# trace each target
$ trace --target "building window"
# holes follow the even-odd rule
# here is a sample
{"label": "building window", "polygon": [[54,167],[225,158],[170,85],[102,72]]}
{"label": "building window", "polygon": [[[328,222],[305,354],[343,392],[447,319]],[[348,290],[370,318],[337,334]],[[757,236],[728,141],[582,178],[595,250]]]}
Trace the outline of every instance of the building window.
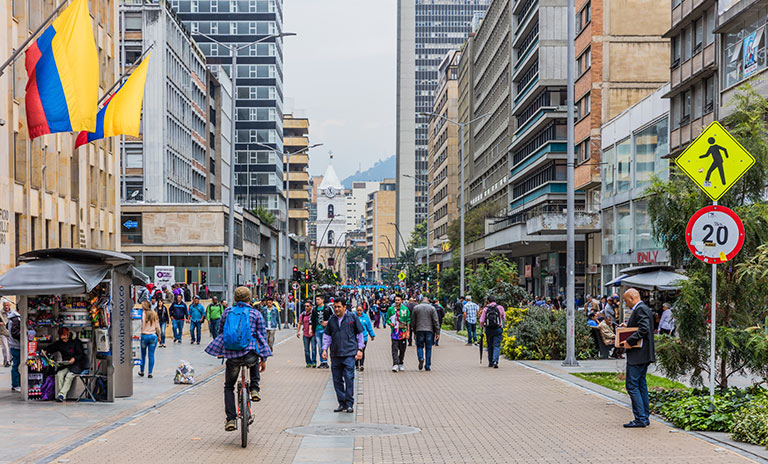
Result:
{"label": "building window", "polygon": [[330,245],[334,245],[334,232],[333,230],[329,230],[327,236],[327,244]]}
{"label": "building window", "polygon": [[614,208],[610,208],[603,211],[602,218],[603,229],[602,233],[603,253],[605,255],[610,255],[615,253],[614,243],[615,244],[614,236],[615,232],[614,225]]}
{"label": "building window", "polygon": [[576,162],[577,164],[585,161],[590,158],[590,137],[577,144],[575,148]]}
{"label": "building window", "polygon": [[334,213],[334,206],[332,205],[328,205],[327,212],[327,217],[330,219],[334,218],[335,214]]}
{"label": "building window", "polygon": [[616,207],[616,240],[615,245],[616,249],[616,253],[620,254],[625,253],[630,253],[632,250],[631,240],[632,226],[632,218],[630,212],[630,205],[628,203]]}
{"label": "building window", "polygon": [[679,66],[681,57],[681,46],[680,35],[672,37],[671,42],[671,68],[673,69]]}
{"label": "building window", "polygon": [[694,21],[692,26],[693,40],[694,38],[693,54],[695,54],[702,50],[703,46],[703,27],[704,19],[703,17]]}
{"label": "building window", "polygon": [[126,244],[142,244],[142,215],[139,213],[125,213],[121,215],[121,243]]}
{"label": "building window", "polygon": [[661,245],[652,237],[652,228],[651,219],[648,213],[648,205],[646,200],[637,200],[633,202],[634,231],[635,251],[654,249],[659,249]]}
{"label": "building window", "polygon": [[667,161],[662,157],[668,154],[669,150],[668,139],[668,120],[665,118],[651,126],[636,133],[634,137],[635,179],[635,188],[641,189],[649,185],[653,174],[664,177],[668,174],[667,165]]}
{"label": "building window", "polygon": [[707,78],[704,84],[704,93],[705,91],[704,99],[704,103],[703,114],[707,114],[713,112],[714,87],[714,76]]}
{"label": "building window", "polygon": [[623,141],[618,143],[616,147],[616,167],[617,165],[616,176],[617,192],[620,193],[628,191],[631,184],[630,159],[631,161],[631,140],[628,138]]}
{"label": "building window", "polygon": [[603,151],[602,161],[603,159],[602,174],[603,197],[607,198],[612,196],[614,191],[615,167],[615,148],[612,147]]}

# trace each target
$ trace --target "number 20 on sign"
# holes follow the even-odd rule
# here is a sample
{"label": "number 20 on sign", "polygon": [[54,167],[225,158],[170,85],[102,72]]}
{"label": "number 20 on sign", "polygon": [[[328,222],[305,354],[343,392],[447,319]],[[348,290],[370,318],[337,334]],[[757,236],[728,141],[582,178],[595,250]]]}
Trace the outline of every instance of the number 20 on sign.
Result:
{"label": "number 20 on sign", "polygon": [[696,258],[710,264],[720,264],[732,259],[742,248],[744,241],[744,225],[736,213],[730,209],[723,206],[713,205],[702,208],[693,215],[689,221],[686,230],[686,242],[690,250]]}

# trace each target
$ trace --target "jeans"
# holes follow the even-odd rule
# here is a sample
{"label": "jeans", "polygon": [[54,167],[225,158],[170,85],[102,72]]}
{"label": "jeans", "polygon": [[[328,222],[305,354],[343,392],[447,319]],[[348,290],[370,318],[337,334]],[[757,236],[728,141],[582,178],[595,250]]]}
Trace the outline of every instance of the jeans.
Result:
{"label": "jeans", "polygon": [[636,421],[648,424],[650,412],[648,391],[646,381],[646,375],[649,363],[634,365],[626,364],[626,378],[625,387],[631,399],[633,413]]}
{"label": "jeans", "polygon": [[226,421],[237,419],[237,411],[235,401],[234,388],[239,378],[240,370],[241,365],[250,367],[250,390],[259,390],[260,375],[258,365],[260,358],[256,352],[252,351],[242,357],[227,359],[226,363],[225,374],[224,394]]}
{"label": "jeans", "polygon": [[200,343],[201,337],[201,333],[202,321],[190,321],[190,335],[192,343]]}
{"label": "jeans", "polygon": [[214,319],[208,321],[208,325],[210,336],[211,334],[212,340],[216,338],[218,334],[220,319]]}
{"label": "jeans", "polygon": [[399,340],[392,339],[392,344],[391,348],[392,352],[393,365],[399,365],[403,364],[406,350],[407,346],[407,339]]}
{"label": "jeans", "polygon": [[160,329],[160,338],[159,342],[161,345],[165,345],[166,337],[166,332],[167,322],[161,322],[159,323]]}
{"label": "jeans", "polygon": [[339,405],[343,406],[347,408],[352,408],[354,403],[354,374],[355,356],[348,356],[346,357],[333,357],[331,361],[331,370],[334,387]]}
{"label": "jeans", "polygon": [[155,359],[155,352],[158,341],[156,334],[141,334],[141,358],[140,371],[142,374],[145,370],[145,363],[147,352],[149,352],[149,358],[148,373],[152,375]]}
{"label": "jeans", "polygon": [[355,365],[356,367],[360,367],[364,366],[365,358],[365,349],[366,351],[368,341],[367,340],[364,342],[364,346],[362,350],[362,356],[360,360],[355,360]]}
{"label": "jeans", "polygon": [[486,329],[486,338],[488,350],[488,356],[489,366],[491,365],[498,364],[500,354],[500,350],[502,338],[502,328],[498,328],[494,329]]}
{"label": "jeans", "polygon": [[420,361],[424,360],[426,369],[431,369],[431,362],[432,348],[434,340],[434,333],[430,331],[418,331],[416,334],[417,356]]}
{"label": "jeans", "polygon": [[267,342],[271,352],[273,349],[275,339],[276,329],[269,329],[265,332],[267,332]]}
{"label": "jeans", "polygon": [[19,369],[21,357],[21,352],[19,348],[9,348],[12,356],[12,362],[11,375],[12,387],[20,387],[20,376]]}
{"label": "jeans", "polygon": [[[322,346],[323,337],[324,331],[316,331],[314,336],[315,338],[315,342],[318,350],[320,350]],[[327,366],[327,361],[320,359],[320,365],[326,364]]]}
{"label": "jeans", "polygon": [[475,323],[471,323],[467,322],[465,323],[467,331],[468,341],[467,343],[475,343],[477,340],[477,335],[476,330],[477,324]]}
{"label": "jeans", "polygon": [[56,392],[56,396],[62,395],[65,399],[71,387],[72,382],[75,378],[75,374],[70,371],[69,368],[62,368],[56,372],[55,378]]}
{"label": "jeans", "polygon": [[182,333],[185,321],[182,319],[172,319],[172,325],[173,337],[174,341],[178,340],[180,342],[182,339]]}
{"label": "jeans", "polygon": [[302,336],[303,341],[305,358],[305,364],[310,365],[316,365],[317,353],[317,347],[314,336]]}

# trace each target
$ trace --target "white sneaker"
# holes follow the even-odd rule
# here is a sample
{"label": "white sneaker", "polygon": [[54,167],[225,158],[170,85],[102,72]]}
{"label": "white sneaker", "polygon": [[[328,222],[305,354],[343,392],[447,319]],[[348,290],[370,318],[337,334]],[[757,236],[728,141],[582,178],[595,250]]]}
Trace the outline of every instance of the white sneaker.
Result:
{"label": "white sneaker", "polygon": [[392,371],[394,372],[398,372],[398,365],[393,365]]}
{"label": "white sneaker", "polygon": [[14,387],[13,386],[12,391],[16,392],[20,392],[21,390],[21,388],[19,387]]}
{"label": "white sneaker", "polygon": [[398,370],[402,372],[403,370],[404,372],[404,368],[403,364],[401,364],[398,366]]}

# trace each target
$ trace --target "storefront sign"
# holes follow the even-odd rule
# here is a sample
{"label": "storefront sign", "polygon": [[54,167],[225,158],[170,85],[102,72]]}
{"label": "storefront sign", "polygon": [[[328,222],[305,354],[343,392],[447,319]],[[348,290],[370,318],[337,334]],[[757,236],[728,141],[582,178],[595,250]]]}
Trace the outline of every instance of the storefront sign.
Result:
{"label": "storefront sign", "polygon": [[653,264],[658,262],[659,251],[644,251],[642,252],[637,252],[637,264]]}
{"label": "storefront sign", "polygon": [[530,264],[526,264],[524,268],[524,277],[527,278],[532,278],[532,267]]}
{"label": "storefront sign", "polygon": [[6,209],[0,209],[0,245],[5,245],[9,243],[8,235],[10,227],[10,212]]}
{"label": "storefront sign", "polygon": [[164,285],[170,288],[175,282],[175,266],[154,266],[154,282],[156,286],[162,286]]}

